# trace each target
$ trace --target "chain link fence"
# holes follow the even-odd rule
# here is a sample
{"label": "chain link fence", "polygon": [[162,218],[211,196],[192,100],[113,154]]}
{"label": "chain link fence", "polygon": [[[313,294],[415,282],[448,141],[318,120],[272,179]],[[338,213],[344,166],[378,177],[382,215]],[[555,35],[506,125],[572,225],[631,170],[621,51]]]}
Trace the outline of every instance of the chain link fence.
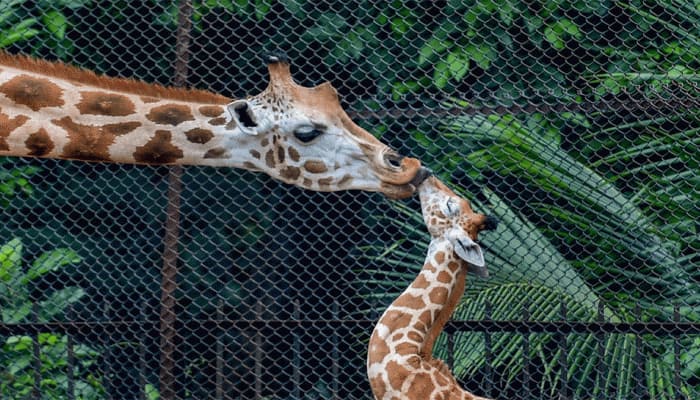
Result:
{"label": "chain link fence", "polygon": [[[282,48],[291,56],[293,77],[306,87],[330,80],[353,119],[403,154],[415,156],[473,201],[476,210],[500,217],[499,229],[481,236],[491,278],[469,277],[466,295],[436,346],[436,355],[450,363],[459,382],[475,394],[514,399],[700,399],[700,160],[699,141],[700,4],[689,0],[561,1],[557,0],[395,1],[216,0],[186,1],[0,0],[0,44],[6,51],[59,60],[109,75],[208,89],[237,99],[263,90],[268,80],[261,53]],[[371,399],[365,368],[367,340],[380,313],[412,281],[422,264],[428,241],[416,198],[392,202],[377,194],[355,192],[315,193],[275,182],[266,176],[233,169],[155,167],[4,158],[0,168],[0,399]]]}

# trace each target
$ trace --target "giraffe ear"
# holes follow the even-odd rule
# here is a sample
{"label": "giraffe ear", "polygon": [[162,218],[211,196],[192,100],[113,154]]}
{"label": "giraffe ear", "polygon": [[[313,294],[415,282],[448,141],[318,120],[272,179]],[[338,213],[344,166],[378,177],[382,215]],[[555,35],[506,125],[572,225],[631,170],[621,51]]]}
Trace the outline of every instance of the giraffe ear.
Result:
{"label": "giraffe ear", "polygon": [[482,275],[484,273],[478,271],[479,267],[485,270],[485,262],[482,251],[479,245],[475,242],[466,234],[463,233],[458,235],[451,235],[449,238],[458,256],[465,261],[470,264],[470,269],[478,275]]}
{"label": "giraffe ear", "polygon": [[243,132],[250,135],[257,135],[258,122],[251,106],[247,100],[237,100],[227,105],[227,109],[232,116],[236,123],[238,128]]}

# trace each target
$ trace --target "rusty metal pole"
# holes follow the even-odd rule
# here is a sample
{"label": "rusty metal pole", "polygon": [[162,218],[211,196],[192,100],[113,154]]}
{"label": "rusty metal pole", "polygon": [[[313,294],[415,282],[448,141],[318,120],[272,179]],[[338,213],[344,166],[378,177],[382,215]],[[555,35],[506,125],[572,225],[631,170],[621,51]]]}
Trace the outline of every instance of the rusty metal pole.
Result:
{"label": "rusty metal pole", "polygon": [[[160,328],[160,369],[159,376],[160,398],[164,400],[175,400],[177,395],[176,386],[176,364],[175,360],[176,344],[176,308],[175,292],[177,288],[178,263],[179,253],[178,249],[179,237],[180,208],[182,185],[182,166],[172,166],[169,171],[168,178],[167,208],[164,238],[161,293]],[[184,86],[187,79],[192,8],[191,0],[181,0],[178,6],[178,20],[175,64],[173,82],[175,86]]]}

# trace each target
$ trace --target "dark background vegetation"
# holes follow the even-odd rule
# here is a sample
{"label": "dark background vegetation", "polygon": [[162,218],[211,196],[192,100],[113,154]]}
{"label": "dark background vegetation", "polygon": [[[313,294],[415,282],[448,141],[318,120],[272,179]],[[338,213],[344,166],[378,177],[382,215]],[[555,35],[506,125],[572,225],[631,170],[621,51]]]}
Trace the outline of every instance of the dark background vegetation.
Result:
{"label": "dark background vegetation", "polygon": [[[278,48],[290,54],[295,78],[305,86],[331,80],[355,120],[403,154],[416,156],[473,199],[478,210],[500,216],[502,228],[483,237],[492,276],[489,281],[471,280],[457,318],[482,320],[485,304],[492,304],[494,320],[521,319],[524,306],[534,321],[559,320],[561,304],[567,304],[571,320],[625,322],[673,321],[700,323],[698,214],[700,203],[698,96],[700,37],[698,3],[691,1],[338,1],[195,0],[187,84],[238,98],[261,91],[268,82],[260,54]],[[246,329],[219,329],[213,320],[351,320],[375,318],[421,266],[426,238],[414,199],[391,203],[378,194],[352,193],[318,194],[279,184],[264,176],[236,170],[191,167],[185,170],[178,267],[177,315],[188,326],[177,331],[177,396],[194,399],[215,397],[283,399],[370,398],[364,370],[365,345],[372,324],[311,324],[256,333]],[[0,168],[0,256],[0,306],[4,323],[62,320],[100,322],[158,320],[168,168],[13,159],[1,159]],[[0,43],[7,51],[60,60],[110,75],[169,84],[173,78],[178,7],[175,1],[1,0],[0,5]],[[697,398],[700,390],[700,338],[696,333],[676,337],[619,332],[594,342],[591,334],[569,334],[568,374],[561,372],[551,334],[530,335],[530,369],[538,382],[532,398],[555,398],[563,380],[575,398],[629,398],[641,386],[641,398]],[[70,338],[79,345],[78,363],[66,367],[67,337],[58,332],[40,337],[0,336],[0,393],[2,398],[22,398],[33,388],[32,339],[42,343],[42,398],[67,398],[67,367],[77,379],[75,391],[81,399],[158,397],[159,332],[129,323],[95,334]],[[491,346],[495,358],[486,366],[482,333],[465,333],[455,336],[455,373],[471,389],[481,394],[488,378],[492,396],[516,398],[523,386],[522,334],[500,334]],[[634,374],[638,353],[644,356],[641,378]],[[674,367],[674,345],[678,346],[680,365]]]}

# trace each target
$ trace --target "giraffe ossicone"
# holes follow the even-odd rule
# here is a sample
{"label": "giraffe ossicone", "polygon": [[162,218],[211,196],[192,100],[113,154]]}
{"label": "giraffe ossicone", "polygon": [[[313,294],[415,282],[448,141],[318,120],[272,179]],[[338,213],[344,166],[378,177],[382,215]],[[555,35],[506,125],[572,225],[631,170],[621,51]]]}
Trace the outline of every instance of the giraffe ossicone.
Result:
{"label": "giraffe ossicone", "polygon": [[417,187],[413,181],[420,169],[420,162],[415,158],[402,157],[352,121],[342,108],[335,89],[328,83],[309,88],[295,84],[285,55],[276,54],[267,57],[270,78],[268,86],[263,92],[245,99],[233,100],[210,92],[163,87],[127,79],[105,77],[60,63],[53,63],[0,52],[0,156],[21,156],[137,164],[173,164],[230,167],[263,172],[278,180],[316,191],[363,190],[383,193],[393,198],[411,197]]}
{"label": "giraffe ossicone", "polygon": [[369,342],[367,365],[368,378],[376,400],[485,400],[466,391],[460,386],[446,365],[441,361],[432,357],[434,343],[452,314],[464,292],[467,270],[475,267],[486,272],[482,251],[477,242],[478,232],[496,228],[496,222],[494,218],[473,212],[468,201],[461,198],[435,177],[430,175],[418,187],[424,221],[432,237],[423,267],[414,281],[386,310],[375,327]]}

